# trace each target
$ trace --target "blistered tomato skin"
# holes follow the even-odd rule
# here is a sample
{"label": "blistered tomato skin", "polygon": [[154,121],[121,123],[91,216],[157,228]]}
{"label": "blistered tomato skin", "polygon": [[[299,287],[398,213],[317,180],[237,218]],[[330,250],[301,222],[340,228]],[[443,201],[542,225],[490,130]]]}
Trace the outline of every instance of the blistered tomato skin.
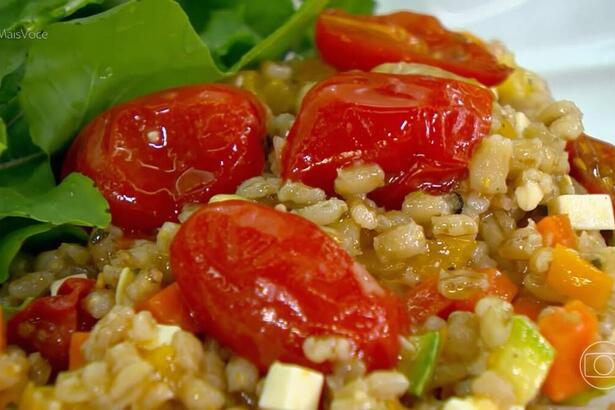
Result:
{"label": "blistered tomato skin", "polygon": [[316,85],[306,96],[288,137],[282,156],[282,175],[285,179],[299,180],[311,186],[317,186],[332,194],[337,169],[356,162],[378,163],[386,173],[386,185],[369,195],[381,205],[399,209],[406,193],[420,189],[433,192],[451,191],[460,179],[467,177],[467,165],[476,146],[490,130],[493,96],[489,90],[479,86],[453,80],[426,76],[350,72],[334,76]]}
{"label": "blistered tomato skin", "polygon": [[499,63],[483,46],[472,41],[462,34],[447,30],[435,17],[404,11],[386,15],[370,16],[354,16],[338,10],[329,10],[319,16],[316,25],[315,41],[323,60],[340,70],[360,69],[367,71],[382,63],[394,63],[402,61],[436,66],[465,77],[473,78],[486,85],[491,86],[501,83],[513,70]]}
{"label": "blistered tomato skin", "polygon": [[397,362],[400,329],[406,324],[402,306],[397,298],[381,288],[377,282],[341,248],[316,225],[298,216],[244,201],[226,201],[206,205],[195,213],[182,225],[171,246],[171,265],[176,279],[191,309],[207,333],[255,363],[264,371],[276,360],[298,364],[322,370],[328,370],[327,364],[315,364],[306,359],[302,350],[303,341],[310,336],[342,336],[352,341],[369,369],[392,367]]}
{"label": "blistered tomato skin", "polygon": [[567,149],[569,155],[570,169],[570,173],[588,192],[598,194],[606,194],[610,195],[615,209],[615,146],[603,141],[582,134],[577,140],[568,142]]}
{"label": "blistered tomato skin", "polygon": [[184,203],[205,202],[215,194],[234,191],[241,181],[262,173],[265,157],[263,144],[266,131],[266,117],[264,107],[248,92],[226,85],[208,84],[182,87],[156,93],[113,107],[99,115],[84,128],[73,144],[64,165],[63,173],[80,172],[92,178],[109,203],[114,224],[133,231],[150,232],[166,221],[175,220]]}

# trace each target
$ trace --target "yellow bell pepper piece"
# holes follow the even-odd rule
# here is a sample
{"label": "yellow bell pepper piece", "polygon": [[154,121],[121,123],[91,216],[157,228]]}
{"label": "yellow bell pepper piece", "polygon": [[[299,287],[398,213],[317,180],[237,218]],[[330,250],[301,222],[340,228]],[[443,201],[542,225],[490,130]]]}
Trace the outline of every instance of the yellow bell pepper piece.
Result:
{"label": "yellow bell pepper piece", "polygon": [[559,293],[571,299],[578,299],[590,306],[596,309],[602,309],[606,304],[610,296],[613,284],[613,280],[607,273],[603,272],[595,267],[590,263],[583,259],[573,250],[557,244],[553,251],[552,261],[547,276],[546,281],[549,286]]}

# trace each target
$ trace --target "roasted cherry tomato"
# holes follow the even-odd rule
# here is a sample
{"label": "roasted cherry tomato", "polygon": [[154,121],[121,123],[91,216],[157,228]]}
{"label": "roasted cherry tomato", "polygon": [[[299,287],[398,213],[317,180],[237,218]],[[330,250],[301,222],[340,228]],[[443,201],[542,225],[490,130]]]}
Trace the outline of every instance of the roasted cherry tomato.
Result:
{"label": "roasted cherry tomato", "polygon": [[214,194],[234,191],[238,184],[247,178],[261,174],[264,164],[265,110],[255,97],[247,92],[230,86],[209,84],[189,86],[163,91],[116,106],[99,115],[84,128],[73,144],[64,165],[64,174],[73,171],[80,172],[92,178],[109,203],[114,224],[137,231],[151,231],[166,221],[175,219],[183,204],[193,202],[205,202]]}
{"label": "roasted cherry tomato", "polygon": [[264,371],[275,359],[326,370],[327,364],[318,365],[307,360],[302,350],[302,344],[308,336],[342,336],[354,342],[356,351],[370,369],[392,367],[397,361],[400,329],[405,323],[402,306],[397,298],[385,290],[332,239],[317,226],[301,217],[244,201],[226,201],[206,205],[195,213],[182,225],[171,246],[171,266],[182,293],[205,331],[255,363]]}
{"label": "roasted cherry tomato", "polygon": [[316,26],[316,43],[322,57],[328,63],[341,70],[359,69],[368,71],[380,64],[403,61],[430,65],[439,67],[465,77],[474,78],[483,84],[491,86],[502,82],[510,73],[512,69],[497,62],[496,58],[483,47],[462,34],[446,30],[435,17],[403,11],[387,15],[373,16],[354,16],[341,11],[333,10],[320,14]]}
{"label": "roasted cherry tomato", "polygon": [[8,342],[19,346],[28,352],[40,352],[42,356],[48,360],[55,372],[67,369],[71,334],[76,331],[89,331],[96,321],[81,306],[82,299],[88,295],[95,285],[95,280],[71,278],[64,282],[58,291],[57,296],[51,296],[35,299],[22,311],[13,316],[7,323],[7,330]]}
{"label": "roasted cherry tomato", "polygon": [[454,80],[427,76],[353,72],[336,75],[316,85],[304,98],[300,111],[289,134],[282,156],[282,176],[287,179],[300,180],[309,185],[320,187],[332,194],[337,169],[358,161],[378,163],[386,173],[386,185],[372,193],[371,197],[380,204],[392,208],[398,208],[408,192],[420,190],[439,192],[452,190],[459,180],[466,177],[468,162],[475,147],[490,129],[493,96],[490,91],[482,87]]}
{"label": "roasted cherry tomato", "polygon": [[603,141],[584,135],[583,135],[576,140],[569,142],[567,146],[571,170],[570,174],[584,187],[591,193],[610,195],[615,208],[615,146]]}

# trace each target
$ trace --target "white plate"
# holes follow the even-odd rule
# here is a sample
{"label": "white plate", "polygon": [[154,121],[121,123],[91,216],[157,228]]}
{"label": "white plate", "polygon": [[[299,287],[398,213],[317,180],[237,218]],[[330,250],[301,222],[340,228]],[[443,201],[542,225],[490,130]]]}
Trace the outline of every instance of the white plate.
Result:
{"label": "white plate", "polygon": [[518,63],[538,73],[546,79],[555,97],[559,99],[567,99],[576,103],[584,114],[584,124],[588,134],[615,143],[615,0],[609,0],[396,0],[380,0],[380,11],[407,9],[436,15],[449,27],[471,31],[487,39],[500,39],[515,53]]}

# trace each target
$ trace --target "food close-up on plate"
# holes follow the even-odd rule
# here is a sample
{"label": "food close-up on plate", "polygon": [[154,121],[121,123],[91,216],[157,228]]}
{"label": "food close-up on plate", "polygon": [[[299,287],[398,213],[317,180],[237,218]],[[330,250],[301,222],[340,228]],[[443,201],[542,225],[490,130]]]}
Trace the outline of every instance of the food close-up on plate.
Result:
{"label": "food close-up on plate", "polygon": [[[615,11],[607,2],[588,1],[584,10],[573,8],[546,22],[554,1],[444,1],[302,0],[0,0],[0,409],[43,410],[187,409],[280,410],[539,410],[610,409],[615,401],[615,215],[615,127],[607,91],[612,90],[614,28],[606,23]],[[596,19],[583,38],[587,48],[554,34],[589,15]]]}

